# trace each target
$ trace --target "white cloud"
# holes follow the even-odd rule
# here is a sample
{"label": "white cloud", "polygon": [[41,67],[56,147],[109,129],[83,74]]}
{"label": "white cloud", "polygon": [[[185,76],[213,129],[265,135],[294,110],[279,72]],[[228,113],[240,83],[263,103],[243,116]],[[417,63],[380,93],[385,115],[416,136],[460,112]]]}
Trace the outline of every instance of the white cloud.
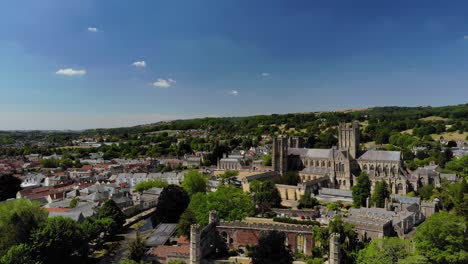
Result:
{"label": "white cloud", "polygon": [[146,67],[146,62],[144,61],[137,61],[131,64],[136,67],[142,67],[142,68]]}
{"label": "white cloud", "polygon": [[95,33],[99,31],[98,28],[94,27],[89,27],[86,29],[90,32],[91,32]]}
{"label": "white cloud", "polygon": [[464,35],[466,36],[463,36],[463,39],[468,40],[468,35]]}
{"label": "white cloud", "polygon": [[270,73],[264,72],[260,74],[262,75],[260,76],[265,77],[269,77],[270,75]]}
{"label": "white cloud", "polygon": [[229,95],[234,95],[235,96],[239,95],[239,91],[235,90],[231,90],[227,92]]}
{"label": "white cloud", "polygon": [[156,79],[158,80],[150,84],[151,85],[155,87],[162,88],[169,88],[174,83],[176,83],[176,81],[170,78],[168,79]]}
{"label": "white cloud", "polygon": [[56,74],[60,75],[71,76],[81,76],[86,74],[86,70],[77,70],[69,68],[65,69],[58,69],[60,70],[56,71]]}

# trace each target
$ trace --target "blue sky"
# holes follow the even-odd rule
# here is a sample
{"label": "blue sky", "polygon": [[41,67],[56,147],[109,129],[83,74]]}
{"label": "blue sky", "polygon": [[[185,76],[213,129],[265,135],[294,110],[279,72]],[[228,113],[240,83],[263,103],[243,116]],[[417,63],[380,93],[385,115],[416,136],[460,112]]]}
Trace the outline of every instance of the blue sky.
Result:
{"label": "blue sky", "polygon": [[228,116],[315,111],[389,105],[442,105],[467,103],[468,94],[468,1],[385,1],[233,0],[174,0],[168,1],[146,0],[131,1],[115,0],[11,0],[0,2],[0,129],[75,129],[134,125],[162,120],[208,116]]}

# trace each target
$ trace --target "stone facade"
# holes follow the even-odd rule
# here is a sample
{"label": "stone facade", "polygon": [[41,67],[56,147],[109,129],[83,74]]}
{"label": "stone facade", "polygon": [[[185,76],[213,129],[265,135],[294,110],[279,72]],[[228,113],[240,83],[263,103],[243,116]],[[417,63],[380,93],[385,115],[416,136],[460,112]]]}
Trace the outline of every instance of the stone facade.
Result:
{"label": "stone facade", "polygon": [[273,170],[282,175],[289,170],[298,171],[302,183],[313,183],[311,188],[314,190],[324,187],[346,190],[351,190],[353,186],[356,177],[360,171],[364,171],[368,173],[373,188],[376,182],[381,180],[386,181],[391,188],[392,193],[399,194],[406,194],[409,190],[407,176],[403,169],[401,152],[397,151],[382,151],[370,150],[366,152],[358,158],[360,139],[360,129],[358,121],[350,124],[341,123],[338,128],[338,148],[334,147],[330,149],[313,149],[303,148],[303,140],[298,137],[289,138],[282,136],[273,139],[272,162]]}
{"label": "stone facade", "polygon": [[286,242],[293,252],[298,253],[302,253],[310,256],[312,247],[314,246],[313,234],[310,226],[294,225],[279,223],[250,223],[238,221],[239,222],[221,222],[215,227],[224,239],[230,248],[238,248],[247,245],[257,245],[258,241],[262,234],[274,230],[285,233],[286,235]]}
{"label": "stone facade", "polygon": [[219,234],[230,249],[236,249],[248,245],[257,245],[260,237],[265,233],[274,230],[282,232],[286,235],[286,242],[293,252],[300,253],[310,256],[314,245],[313,233],[311,226],[289,224],[274,222],[266,223],[238,221],[230,222],[218,221],[216,211],[211,211],[209,217],[209,224],[202,230],[199,225],[195,224],[191,226],[190,251],[190,264],[197,264],[206,263],[205,256],[207,256],[212,249],[211,237]]}

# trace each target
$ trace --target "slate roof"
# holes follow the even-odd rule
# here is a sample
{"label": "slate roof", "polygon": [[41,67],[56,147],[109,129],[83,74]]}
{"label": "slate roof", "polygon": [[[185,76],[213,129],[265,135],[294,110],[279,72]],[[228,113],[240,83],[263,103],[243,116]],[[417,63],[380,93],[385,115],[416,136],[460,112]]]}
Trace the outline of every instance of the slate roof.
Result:
{"label": "slate roof", "polygon": [[163,223],[158,225],[156,229],[151,234],[148,238],[145,244],[147,246],[153,246],[164,245],[170,237],[174,234],[176,230],[177,224],[176,224]]}
{"label": "slate roof", "polygon": [[401,152],[399,151],[385,151],[373,150],[369,150],[364,153],[358,160],[363,160],[382,161],[399,161],[401,158]]}
{"label": "slate roof", "polygon": [[299,173],[304,174],[322,175],[327,175],[331,170],[330,168],[316,167],[308,167],[306,168],[305,168]]}
{"label": "slate roof", "polygon": [[318,158],[324,159],[328,159],[333,153],[332,154],[332,149],[315,149],[297,148],[289,148],[288,151],[288,155],[297,155],[301,157]]}
{"label": "slate roof", "polygon": [[48,218],[49,217],[53,217],[60,216],[70,218],[78,222],[80,222],[84,220],[84,218],[81,212],[77,211],[70,211],[68,212],[49,212]]}
{"label": "slate roof", "polygon": [[440,174],[440,177],[446,179],[451,182],[455,182],[458,181],[458,176],[455,174],[451,174],[444,173]]}

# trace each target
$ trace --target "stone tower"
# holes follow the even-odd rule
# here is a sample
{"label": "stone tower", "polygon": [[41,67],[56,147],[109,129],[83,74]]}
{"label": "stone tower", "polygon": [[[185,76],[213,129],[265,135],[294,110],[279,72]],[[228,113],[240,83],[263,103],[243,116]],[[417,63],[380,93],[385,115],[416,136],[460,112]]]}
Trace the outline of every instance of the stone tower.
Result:
{"label": "stone tower", "polygon": [[302,137],[296,136],[294,137],[289,137],[288,140],[288,144],[290,148],[303,148],[304,144],[304,138]]}
{"label": "stone tower", "polygon": [[272,163],[273,169],[273,170],[278,173],[282,175],[287,169],[287,163],[288,143],[288,138],[284,136],[280,136],[277,138],[273,138]]}
{"label": "stone tower", "polygon": [[353,124],[340,123],[338,131],[338,138],[339,150],[347,151],[353,160],[357,158],[360,141],[360,126],[358,120],[351,123]]}
{"label": "stone tower", "polygon": [[330,242],[329,251],[330,249],[329,256],[329,264],[340,264],[341,259],[340,244],[340,234],[338,233],[334,233],[330,235]]}
{"label": "stone tower", "polygon": [[191,224],[190,237],[190,264],[200,264],[201,262],[201,247],[200,243],[201,237],[201,230],[199,225],[197,224],[193,224],[192,226]]}

